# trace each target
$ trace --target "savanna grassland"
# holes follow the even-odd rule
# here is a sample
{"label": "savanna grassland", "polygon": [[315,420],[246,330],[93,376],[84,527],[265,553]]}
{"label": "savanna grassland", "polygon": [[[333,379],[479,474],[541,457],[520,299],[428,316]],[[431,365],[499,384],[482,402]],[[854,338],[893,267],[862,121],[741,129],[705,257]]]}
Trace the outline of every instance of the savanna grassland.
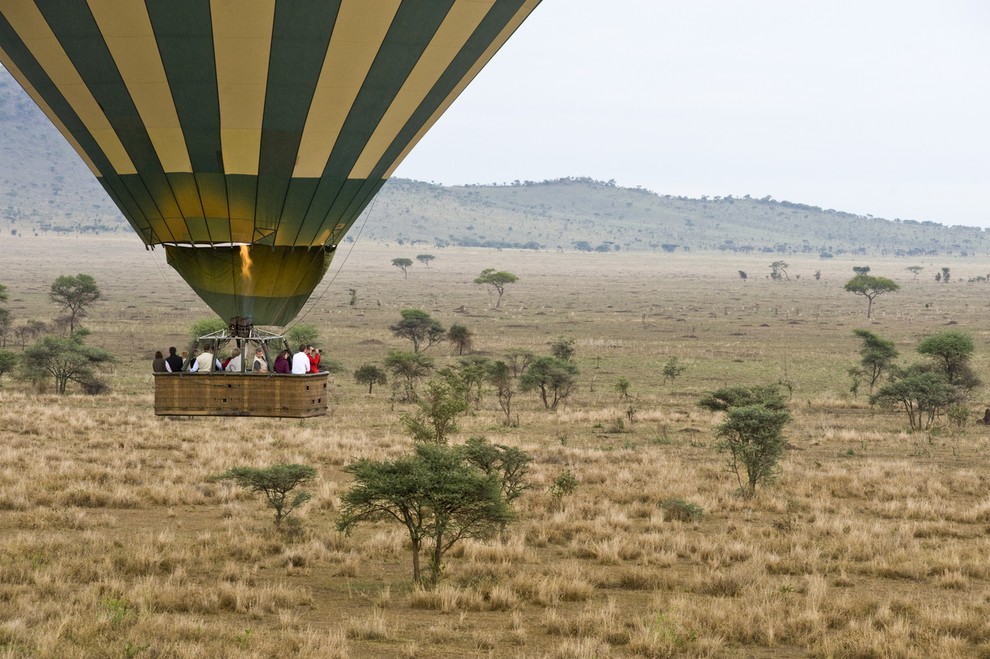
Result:
{"label": "savanna grassland", "polygon": [[[978,656],[990,654],[990,430],[981,425],[909,434],[905,413],[870,409],[865,392],[852,396],[847,370],[858,358],[853,329],[862,327],[896,341],[902,364],[923,359],[913,351],[922,337],[952,326],[976,340],[975,371],[986,375],[990,362],[988,285],[965,282],[990,271],[987,260],[789,259],[789,282],[769,280],[771,255],[546,253],[389,247],[363,244],[340,254],[302,321],[319,327],[325,352],[348,369],[332,379],[330,415],[316,419],[162,418],[154,416],[150,360],[154,350],[184,344],[190,324],[210,314],[166,264],[161,251],[145,252],[135,237],[14,237],[0,236],[0,276],[16,319],[50,320],[56,312],[46,292],[58,274],[91,273],[106,295],[85,320],[92,342],[116,353],[110,396],[49,395],[4,376],[0,399],[0,657],[223,657]],[[349,372],[406,345],[387,329],[408,306],[426,310],[446,326],[462,323],[474,332],[475,353],[497,359],[516,347],[544,355],[558,337],[574,338],[580,387],[551,414],[533,393],[517,393],[509,426],[490,391],[462,421],[455,442],[478,435],[532,454],[531,488],[517,503],[518,518],[501,539],[460,543],[449,554],[444,579],[434,591],[412,587],[407,532],[398,525],[365,525],[348,537],[335,530],[350,461],[400,456],[413,446],[399,418],[411,408],[382,386],[369,395]],[[785,430],[790,444],[779,481],[744,499],[713,434],[721,417],[696,405],[701,393],[726,385],[785,383],[794,420]],[[295,532],[275,532],[269,511],[257,496],[208,478],[235,465],[261,466],[296,461],[319,470]],[[872,323],[865,318],[866,301],[841,290],[856,264],[900,282],[902,291],[878,298]],[[492,294],[471,282],[487,266],[518,274],[497,311]],[[701,519],[680,521],[660,504],[680,498],[704,510]],[[389,261],[426,251],[437,256],[428,269],[417,262],[406,279]],[[565,469],[577,476],[576,490],[554,501],[547,488]],[[688,368],[676,381],[663,383],[662,366],[675,356]],[[979,418],[990,401],[985,385],[976,389],[970,408]],[[428,351],[441,364],[457,362],[449,344]],[[953,282],[938,285],[932,277],[944,265],[952,268]],[[628,401],[614,389],[619,377],[630,381]],[[917,281],[904,268],[925,266]]]}

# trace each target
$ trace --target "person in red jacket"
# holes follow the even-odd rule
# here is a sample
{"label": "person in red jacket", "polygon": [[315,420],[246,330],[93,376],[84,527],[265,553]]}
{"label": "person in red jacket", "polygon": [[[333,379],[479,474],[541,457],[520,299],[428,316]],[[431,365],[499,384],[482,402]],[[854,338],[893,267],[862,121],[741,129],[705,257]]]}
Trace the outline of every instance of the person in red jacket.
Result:
{"label": "person in red jacket", "polygon": [[310,361],[310,368],[309,373],[319,373],[319,365],[322,351],[317,349],[313,345],[309,345],[307,349],[307,354]]}

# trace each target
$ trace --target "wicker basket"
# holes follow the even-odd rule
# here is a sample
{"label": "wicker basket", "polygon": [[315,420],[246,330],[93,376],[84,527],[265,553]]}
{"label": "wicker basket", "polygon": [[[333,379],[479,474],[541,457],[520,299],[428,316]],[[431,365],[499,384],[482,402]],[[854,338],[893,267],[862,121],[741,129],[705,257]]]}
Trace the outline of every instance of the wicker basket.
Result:
{"label": "wicker basket", "polygon": [[220,372],[216,373],[155,373],[155,415],[183,415],[291,417],[307,417],[327,415],[328,373],[299,375],[239,373]]}

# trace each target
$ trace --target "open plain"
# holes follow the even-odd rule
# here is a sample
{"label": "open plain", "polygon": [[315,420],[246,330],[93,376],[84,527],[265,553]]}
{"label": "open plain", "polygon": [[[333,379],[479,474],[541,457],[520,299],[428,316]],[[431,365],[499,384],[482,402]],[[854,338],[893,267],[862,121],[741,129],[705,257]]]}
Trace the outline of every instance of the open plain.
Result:
{"label": "open plain", "polygon": [[[54,317],[47,289],[60,274],[91,273],[105,294],[84,321],[92,342],[116,354],[108,396],[51,395],[5,375],[0,390],[0,657],[466,657],[742,656],[895,657],[990,655],[990,429],[975,423],[910,434],[903,411],[871,409],[864,387],[853,396],[847,371],[858,359],[857,327],[896,341],[902,364],[923,360],[914,350],[922,337],[951,327],[971,334],[977,346],[973,368],[984,375],[990,365],[990,285],[967,280],[990,273],[990,261],[974,259],[815,258],[769,254],[597,254],[344,245],[301,321],[318,327],[324,352],[347,369],[333,378],[329,416],[314,419],[162,418],[154,416],[150,356],[170,345],[184,346],[192,323],[211,314],[165,263],[163,251],[146,252],[135,237],[0,236],[0,282],[7,286],[15,322]],[[398,525],[365,525],[347,537],[334,528],[351,460],[398,456],[412,446],[399,417],[410,410],[386,385],[369,393],[350,376],[353,370],[407,344],[387,329],[407,307],[424,309],[446,326],[460,322],[474,333],[474,353],[495,359],[516,348],[544,355],[559,337],[574,339],[580,386],[551,414],[533,393],[516,393],[509,425],[490,391],[462,420],[455,442],[478,435],[532,454],[531,487],[517,504],[518,519],[496,541],[466,541],[452,549],[441,584],[434,591],[413,588],[406,530]],[[790,395],[789,449],[778,481],[743,499],[712,432],[720,417],[696,405],[703,392],[731,384],[777,384]],[[311,464],[319,472],[293,533],[274,532],[269,511],[258,497],[208,478],[235,465],[263,466],[280,462]],[[858,264],[901,283],[901,292],[878,297],[872,321],[865,319],[866,301],[841,289]],[[497,311],[493,294],[472,281],[487,266],[517,274]],[[674,520],[660,504],[675,497],[702,508],[700,520]],[[566,469],[578,479],[574,492],[554,500],[547,488]],[[435,254],[428,268],[417,262],[405,279],[390,259]],[[990,401],[983,385],[971,401],[972,419],[981,418]],[[662,367],[673,356],[688,368],[665,384]],[[771,281],[770,262],[787,259],[789,280]],[[441,365],[457,361],[449,344],[428,351]],[[615,391],[618,378],[629,380],[629,400]],[[942,267],[951,267],[950,284],[933,280]],[[916,280],[905,267],[924,266]]]}

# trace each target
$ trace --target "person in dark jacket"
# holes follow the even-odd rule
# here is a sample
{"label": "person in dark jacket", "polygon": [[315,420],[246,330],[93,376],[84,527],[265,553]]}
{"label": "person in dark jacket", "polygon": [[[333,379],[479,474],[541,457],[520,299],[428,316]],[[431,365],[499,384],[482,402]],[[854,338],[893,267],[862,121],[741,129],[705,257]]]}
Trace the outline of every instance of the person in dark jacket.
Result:
{"label": "person in dark jacket", "polygon": [[163,373],[167,372],[166,365],[166,361],[161,351],[156,351],[152,365],[154,373]]}
{"label": "person in dark jacket", "polygon": [[276,359],[274,365],[274,373],[291,374],[291,363],[289,359],[290,354],[288,350],[283,350]]}
{"label": "person in dark jacket", "polygon": [[181,372],[183,365],[183,358],[176,353],[176,348],[171,346],[168,350],[170,355],[165,359],[166,371],[172,373],[177,373]]}

